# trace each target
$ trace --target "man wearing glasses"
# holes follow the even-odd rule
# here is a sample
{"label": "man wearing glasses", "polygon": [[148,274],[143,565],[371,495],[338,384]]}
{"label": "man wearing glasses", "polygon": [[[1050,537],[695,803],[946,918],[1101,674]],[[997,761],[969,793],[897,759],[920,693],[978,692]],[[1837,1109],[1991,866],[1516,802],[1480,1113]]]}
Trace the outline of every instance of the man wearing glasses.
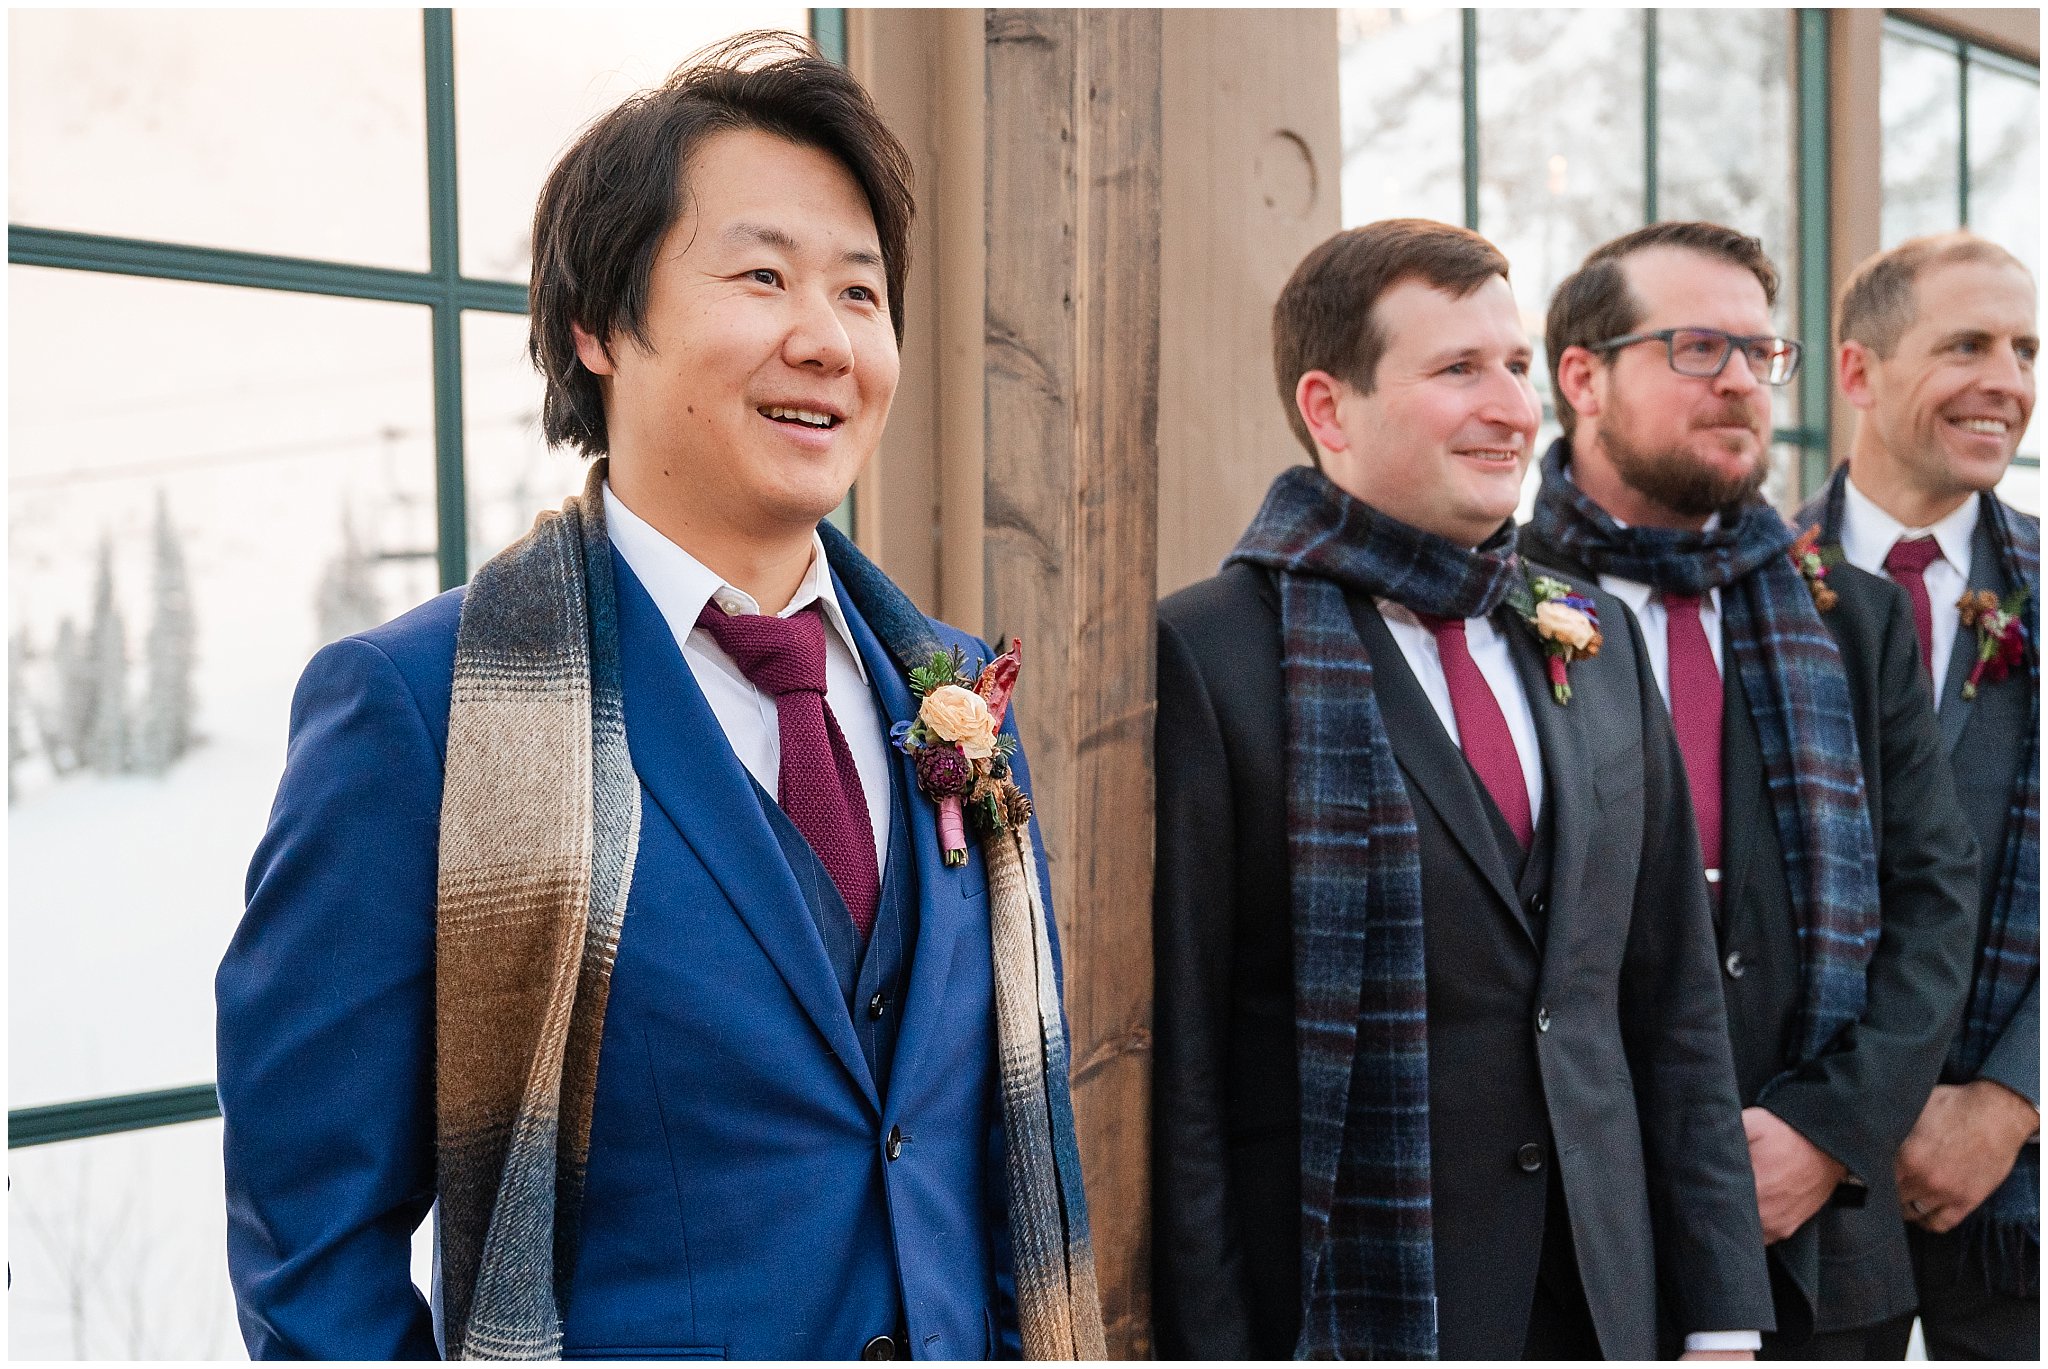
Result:
{"label": "man wearing glasses", "polygon": [[1684,757],[1715,916],[1732,1044],[1764,1238],[1770,1250],[1778,1330],[1762,1342],[1764,1357],[1901,1358],[1916,1300],[1892,1163],[1928,1096],[1962,1010],[1972,957],[1975,844],[1957,809],[1905,596],[1896,586],[1845,565],[1821,566],[1759,492],[1768,472],[1773,390],[1797,374],[1800,350],[1771,327],[1778,276],[1755,239],[1713,223],[1654,224],[1599,247],[1559,288],[1547,316],[1546,347],[1562,437],[1546,454],[1536,511],[1522,543],[1531,559],[1595,579],[1638,615]]}

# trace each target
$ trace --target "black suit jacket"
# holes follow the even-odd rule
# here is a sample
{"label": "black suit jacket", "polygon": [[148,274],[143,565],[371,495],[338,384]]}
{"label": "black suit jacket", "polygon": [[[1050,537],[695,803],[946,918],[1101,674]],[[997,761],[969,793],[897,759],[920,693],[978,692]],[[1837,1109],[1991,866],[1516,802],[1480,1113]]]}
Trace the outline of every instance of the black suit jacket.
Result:
{"label": "black suit jacket", "polygon": [[[1905,596],[1896,586],[1844,564],[1828,570],[1837,605],[1822,616],[1841,652],[1848,681],[1877,859],[1883,931],[1869,968],[1866,1013],[1824,1054],[1761,1103],[1842,1164],[1866,1187],[1846,1189],[1793,1236],[1771,1247],[1779,1329],[1789,1337],[1865,1326],[1912,1311],[1917,1301],[1893,1176],[1893,1158],[1928,1097],[1962,1010],[1970,971],[1976,846],[1956,807]],[[1797,923],[1751,715],[1737,671],[1723,669],[1723,891],[1717,926],[1735,1065],[1744,1107],[1797,1060],[1797,1010],[1804,994]],[[1588,569],[1523,529],[1523,553],[1591,579]]]}
{"label": "black suit jacket", "polygon": [[[1445,1358],[1519,1355],[1540,1256],[1550,1167],[1559,1166],[1579,1272],[1604,1352],[1617,1357],[1652,1356],[1660,1293],[1673,1320],[1688,1331],[1770,1327],[1770,1305],[1695,838],[1678,753],[1632,620],[1615,600],[1599,596],[1608,647],[1573,669],[1573,703],[1553,703],[1534,642],[1502,612],[1543,745],[1551,868],[1547,896],[1522,897],[1493,832],[1498,820],[1367,597],[1351,603],[1420,835],[1429,1004],[1431,1162],[1441,1351]],[[1265,571],[1240,564],[1160,605],[1155,1010],[1155,1317],[1162,1357],[1286,1358],[1300,1327],[1299,1117],[1286,804],[1286,728],[1277,586]]]}

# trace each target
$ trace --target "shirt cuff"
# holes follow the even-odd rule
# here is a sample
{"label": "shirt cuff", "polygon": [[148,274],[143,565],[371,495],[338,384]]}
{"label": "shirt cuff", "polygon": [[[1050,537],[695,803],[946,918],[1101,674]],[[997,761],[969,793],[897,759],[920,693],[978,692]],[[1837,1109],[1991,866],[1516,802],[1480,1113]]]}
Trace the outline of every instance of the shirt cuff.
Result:
{"label": "shirt cuff", "polygon": [[1753,1330],[1741,1331],[1694,1332],[1686,1335],[1684,1345],[1685,1352],[1708,1351],[1759,1351],[1761,1347],[1761,1332]]}

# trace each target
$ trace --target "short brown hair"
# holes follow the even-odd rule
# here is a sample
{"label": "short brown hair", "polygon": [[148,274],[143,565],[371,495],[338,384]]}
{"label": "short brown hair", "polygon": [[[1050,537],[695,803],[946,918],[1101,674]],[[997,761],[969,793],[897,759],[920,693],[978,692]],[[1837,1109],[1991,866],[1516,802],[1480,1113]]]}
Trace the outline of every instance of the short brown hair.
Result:
{"label": "short brown hair", "polygon": [[2004,248],[1963,228],[1953,231],[1916,237],[1868,258],[1856,268],[1844,286],[1837,303],[1835,325],[1837,341],[1855,340],[1869,347],[1879,356],[1889,359],[1906,329],[1915,321],[1915,287],[1919,273],[1930,267],[1965,261],[2011,264],[2025,272],[2025,265]]}
{"label": "short brown hair", "polygon": [[1647,225],[1601,245],[1556,289],[1546,318],[1545,351],[1556,416],[1567,438],[1575,431],[1576,415],[1558,384],[1559,359],[1567,347],[1591,345],[1632,332],[1642,319],[1643,307],[1630,288],[1621,265],[1628,256],[1654,247],[1679,247],[1722,259],[1750,271],[1762,285],[1768,304],[1775,304],[1780,277],[1758,239],[1723,225],[1701,221],[1668,221]]}
{"label": "short brown hair", "polygon": [[1374,389],[1376,368],[1388,341],[1372,315],[1377,298],[1398,283],[1414,278],[1460,298],[1469,295],[1494,276],[1508,277],[1508,262],[1498,249],[1475,231],[1435,221],[1409,218],[1384,220],[1338,233],[1317,247],[1299,264],[1279,296],[1273,315],[1273,350],[1276,380],[1292,431],[1320,467],[1320,457],[1294,399],[1300,376],[1312,370],[1323,370],[1368,394]]}
{"label": "short brown hair", "polygon": [[589,126],[551,170],[538,200],[533,227],[529,354],[546,381],[541,427],[549,444],[573,444],[589,457],[609,451],[599,380],[577,358],[571,324],[579,324],[607,345],[620,330],[646,345],[646,311],[654,261],[660,242],[688,205],[688,162],[707,138],[722,131],[757,130],[823,151],[839,160],[862,188],[875,222],[883,261],[891,320],[900,345],[904,324],[904,295],[913,205],[911,161],[857,81],[843,68],[822,58],[810,41],[788,33],[754,31],[723,41],[691,57],[659,87],[629,99]]}

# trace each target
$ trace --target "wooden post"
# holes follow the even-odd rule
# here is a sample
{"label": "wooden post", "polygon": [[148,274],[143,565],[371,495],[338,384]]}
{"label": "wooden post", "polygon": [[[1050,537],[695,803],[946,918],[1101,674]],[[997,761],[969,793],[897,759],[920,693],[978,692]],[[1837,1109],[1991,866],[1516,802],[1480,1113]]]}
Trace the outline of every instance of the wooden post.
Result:
{"label": "wooden post", "polygon": [[988,10],[986,36],[985,604],[989,634],[1025,641],[1019,702],[1064,951],[1075,1101],[1110,1355],[1149,1357],[1149,1134],[1153,691],[1159,305],[1161,19],[1157,10]]}

